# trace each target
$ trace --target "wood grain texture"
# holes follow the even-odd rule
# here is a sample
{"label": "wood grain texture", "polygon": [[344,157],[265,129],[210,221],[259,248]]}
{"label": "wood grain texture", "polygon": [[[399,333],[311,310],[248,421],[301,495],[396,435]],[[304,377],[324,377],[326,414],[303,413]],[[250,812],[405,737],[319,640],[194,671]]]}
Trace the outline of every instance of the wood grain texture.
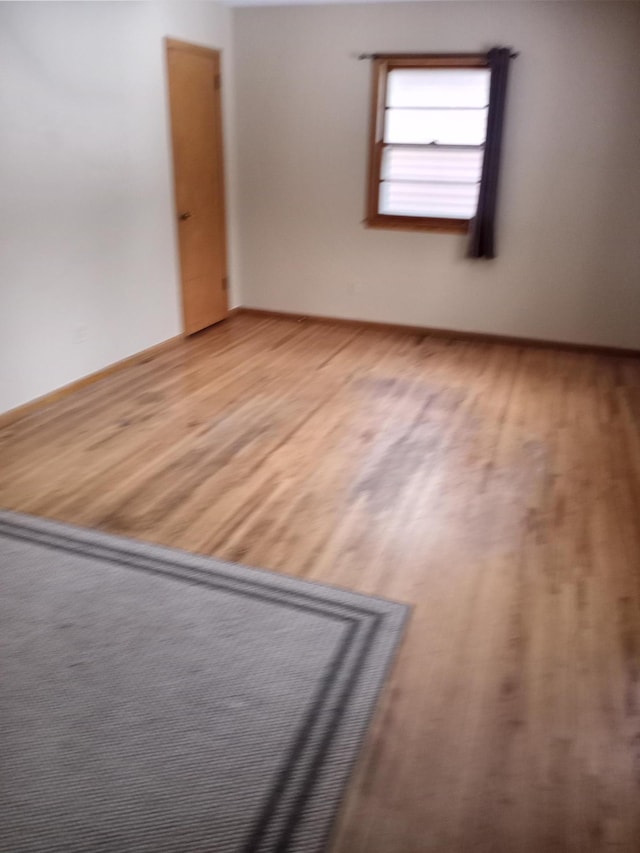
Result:
{"label": "wood grain texture", "polygon": [[640,358],[640,350],[620,347],[615,347],[603,345],[556,341],[463,330],[458,330],[355,319],[268,310],[246,306],[240,306],[234,309],[237,313],[259,317],[279,318],[347,326],[352,328],[385,330],[432,337],[441,337],[452,340],[493,344],[505,344],[530,347],[581,352],[610,356],[629,358]]}
{"label": "wood grain texture", "polygon": [[407,634],[349,790],[333,842],[333,853],[638,853],[640,835],[640,364],[632,359],[441,338],[390,330],[238,315],[223,324],[49,406],[0,431],[0,505],[410,602],[414,607]]}
{"label": "wood grain texture", "polygon": [[100,370],[90,374],[11,410],[0,413],[0,429],[24,418],[29,414],[71,394],[112,374],[141,361],[147,361],[159,353],[174,346],[182,339],[178,336],[164,341],[122,360],[115,362]]}

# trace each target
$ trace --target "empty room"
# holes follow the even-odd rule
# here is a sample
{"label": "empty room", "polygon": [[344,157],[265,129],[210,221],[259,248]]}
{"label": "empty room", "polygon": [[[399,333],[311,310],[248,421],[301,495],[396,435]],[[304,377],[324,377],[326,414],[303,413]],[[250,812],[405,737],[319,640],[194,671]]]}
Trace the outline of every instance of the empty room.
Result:
{"label": "empty room", "polygon": [[640,838],[640,3],[633,0],[257,0],[0,3],[0,851],[24,853],[639,853]]}

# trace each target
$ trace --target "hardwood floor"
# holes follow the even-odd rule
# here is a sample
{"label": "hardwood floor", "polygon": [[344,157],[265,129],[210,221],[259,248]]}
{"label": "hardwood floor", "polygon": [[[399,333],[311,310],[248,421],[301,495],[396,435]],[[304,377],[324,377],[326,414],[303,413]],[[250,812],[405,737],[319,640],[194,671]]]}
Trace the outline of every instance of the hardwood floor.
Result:
{"label": "hardwood floor", "polygon": [[640,850],[640,361],[578,353],[454,341],[402,333],[242,316],[80,391],[0,431],[1,506],[151,540],[413,603],[411,623],[349,791],[333,844],[336,853],[542,853]]}

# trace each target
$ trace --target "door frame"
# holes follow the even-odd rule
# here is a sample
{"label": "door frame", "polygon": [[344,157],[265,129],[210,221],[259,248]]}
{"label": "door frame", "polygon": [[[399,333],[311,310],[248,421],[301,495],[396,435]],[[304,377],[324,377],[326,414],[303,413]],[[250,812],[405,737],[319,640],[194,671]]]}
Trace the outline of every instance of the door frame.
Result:
{"label": "door frame", "polygon": [[182,337],[189,337],[185,327],[185,291],[182,267],[182,256],[179,223],[179,214],[177,194],[177,180],[175,164],[175,146],[173,117],[171,111],[171,81],[169,65],[170,51],[179,51],[205,56],[215,61],[215,80],[214,89],[218,102],[218,108],[215,112],[216,134],[219,140],[217,155],[220,180],[220,196],[219,200],[222,217],[222,260],[223,278],[222,285],[225,297],[225,317],[229,316],[228,260],[227,235],[226,187],[224,163],[224,146],[222,100],[222,80],[221,67],[222,51],[220,50],[166,36],[164,40],[165,52],[166,87],[171,150],[171,166],[173,181],[174,232],[178,251],[178,263],[180,274],[180,290],[182,314]]}

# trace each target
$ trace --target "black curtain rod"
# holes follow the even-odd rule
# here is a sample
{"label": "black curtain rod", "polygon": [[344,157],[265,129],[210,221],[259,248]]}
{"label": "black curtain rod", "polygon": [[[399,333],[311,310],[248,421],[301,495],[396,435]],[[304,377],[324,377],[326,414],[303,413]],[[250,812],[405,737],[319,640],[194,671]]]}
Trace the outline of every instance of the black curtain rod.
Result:
{"label": "black curtain rod", "polygon": [[[357,60],[367,60],[387,57],[402,58],[404,57],[409,58],[421,56],[422,54],[411,52],[413,53],[395,53],[391,54],[381,53],[362,53],[357,56]],[[464,56],[466,54],[433,54],[446,59],[447,56],[456,57]],[[513,60],[520,55],[519,52],[511,52],[510,56]],[[424,54],[426,56],[433,55],[431,54]],[[469,54],[475,56],[476,54]]]}

